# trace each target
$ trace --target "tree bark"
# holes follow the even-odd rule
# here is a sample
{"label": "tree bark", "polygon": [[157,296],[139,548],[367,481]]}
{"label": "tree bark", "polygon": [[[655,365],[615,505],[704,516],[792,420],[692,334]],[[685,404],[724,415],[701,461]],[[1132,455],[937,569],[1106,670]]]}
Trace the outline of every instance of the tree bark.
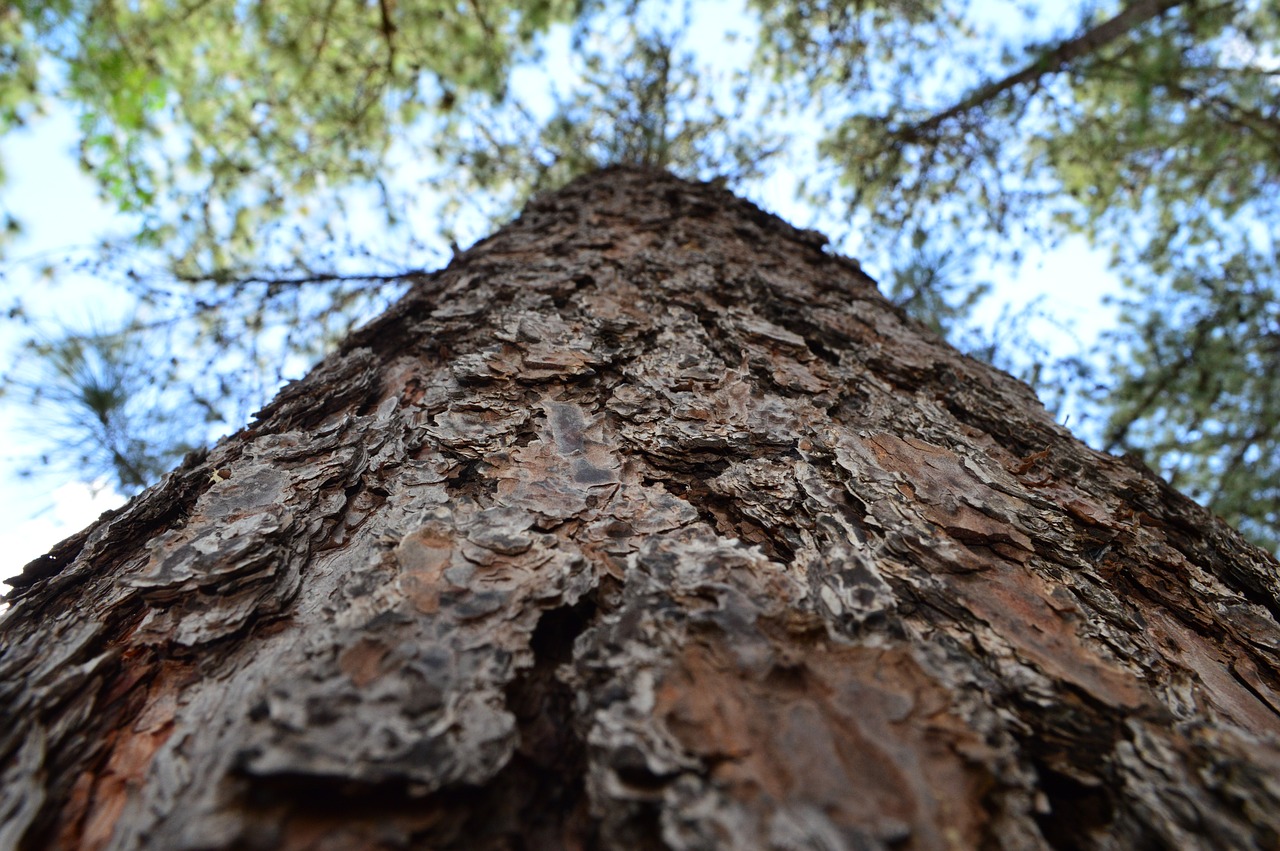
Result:
{"label": "tree bark", "polygon": [[642,170],[613,169],[573,183],[430,277],[259,414],[258,420],[25,569],[0,627],[1,848],[802,849],[1274,848],[1280,838],[1280,579],[1275,561],[1147,471],[1087,448],[1051,419],[1024,385],[957,352],[891,307],[854,262],[823,252],[823,243],[721,190]]}

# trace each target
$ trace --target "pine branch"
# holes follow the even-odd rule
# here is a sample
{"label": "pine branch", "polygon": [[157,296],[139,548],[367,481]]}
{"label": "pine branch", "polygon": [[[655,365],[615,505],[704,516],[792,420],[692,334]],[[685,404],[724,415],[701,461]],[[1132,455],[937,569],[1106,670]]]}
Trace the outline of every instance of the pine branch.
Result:
{"label": "pine branch", "polygon": [[321,283],[352,282],[389,283],[432,274],[431,270],[416,268],[391,273],[375,274],[366,273],[350,274],[331,272],[320,272],[294,277],[276,277],[259,274],[250,274],[238,276],[230,272],[214,272],[202,275],[175,273],[174,277],[177,281],[190,284],[199,283],[211,283],[234,286],[261,285],[276,287],[290,287]]}
{"label": "pine branch", "polygon": [[946,122],[985,105],[1020,85],[1038,81],[1046,76],[1060,71],[1077,59],[1092,54],[1126,35],[1139,26],[1162,15],[1171,9],[1184,4],[1188,0],[1139,0],[1121,10],[1118,14],[1077,36],[1061,43],[1055,48],[1014,73],[982,86],[954,105],[921,121],[898,130],[895,134],[902,142],[916,142],[926,138]]}

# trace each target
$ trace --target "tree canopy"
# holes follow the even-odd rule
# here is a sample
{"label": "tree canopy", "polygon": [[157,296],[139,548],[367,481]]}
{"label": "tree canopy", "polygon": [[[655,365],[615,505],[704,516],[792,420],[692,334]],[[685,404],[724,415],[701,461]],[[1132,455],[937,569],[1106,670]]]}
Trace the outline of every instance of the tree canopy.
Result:
{"label": "tree canopy", "polygon": [[[529,195],[609,162],[662,166],[687,177],[720,178],[752,197],[792,175],[811,218],[875,271],[892,299],[972,352],[1031,379],[1051,404],[1074,392],[1095,444],[1139,456],[1267,547],[1280,547],[1280,386],[1280,318],[1275,230],[1280,193],[1280,7],[1272,0],[1147,0],[1062,4],[1004,2],[753,0],[745,5],[666,2],[404,3],[393,0],[276,0],[259,2],[19,0],[0,14],[0,131],[22,127],[56,104],[78,116],[81,164],[132,228],[129,238],[100,245],[87,262],[136,296],[138,312],[125,328],[50,329],[11,291],[10,318],[30,325],[32,356],[6,376],[11,399],[54,400],[81,471],[112,473],[126,489],[141,487],[214,429],[239,421],[279,383],[400,292],[406,279],[443,264],[451,251],[511,214]],[[1075,234],[1108,251],[1126,288],[1103,350],[1066,356],[1045,350],[1025,324],[984,330],[969,317],[992,264],[1017,264],[1021,251]],[[58,276],[83,268],[84,257],[46,270]],[[5,230],[20,231],[22,210],[8,210]]]}

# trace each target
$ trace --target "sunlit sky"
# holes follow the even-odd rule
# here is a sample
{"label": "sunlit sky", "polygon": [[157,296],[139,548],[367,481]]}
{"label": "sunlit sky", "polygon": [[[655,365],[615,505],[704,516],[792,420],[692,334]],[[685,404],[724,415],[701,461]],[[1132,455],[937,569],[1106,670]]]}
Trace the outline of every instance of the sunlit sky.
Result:
{"label": "sunlit sky", "polygon": [[[5,206],[20,217],[26,232],[9,251],[0,285],[0,308],[7,310],[18,297],[45,316],[64,318],[72,323],[109,316],[127,306],[124,299],[89,280],[78,280],[74,285],[52,286],[32,273],[39,264],[20,261],[92,244],[96,237],[112,229],[112,211],[97,201],[94,183],[78,169],[75,147],[75,123],[70,113],[58,112],[40,120],[32,126],[5,138],[0,149],[9,179],[2,190]],[[0,399],[0,579],[19,573],[22,566],[123,500],[108,487],[50,476],[20,477],[19,471],[30,466],[33,455],[48,448],[39,442],[39,417],[13,398]],[[11,364],[22,330],[0,323],[0,354]]]}
{"label": "sunlit sky", "polygon": [[[3,206],[20,216],[26,232],[8,252],[0,282],[0,310],[6,311],[19,297],[29,310],[72,326],[123,316],[131,304],[119,292],[83,276],[56,288],[32,273],[38,264],[17,261],[91,246],[106,233],[123,228],[110,209],[97,200],[95,183],[78,169],[75,120],[66,110],[57,110],[0,141],[0,153],[10,178],[0,190]],[[22,478],[20,471],[31,466],[32,456],[49,448],[39,441],[39,416],[13,398],[0,399],[0,581],[19,572],[23,565],[123,501],[106,483],[84,483],[61,473]],[[1025,265],[1016,274],[994,268],[986,277],[996,288],[980,315],[993,321],[1003,304],[1023,305],[1042,295],[1045,309],[1056,321],[1072,327],[1076,340],[1086,345],[1111,323],[1112,311],[1102,305],[1102,297],[1119,287],[1101,254],[1090,250],[1081,239],[1072,239],[1045,253],[1027,245]],[[803,226],[802,209],[789,198],[796,175],[780,175],[766,183],[761,199],[767,209]],[[21,335],[20,330],[0,322],[0,357],[11,359]],[[1071,346],[1065,334],[1056,346]]]}

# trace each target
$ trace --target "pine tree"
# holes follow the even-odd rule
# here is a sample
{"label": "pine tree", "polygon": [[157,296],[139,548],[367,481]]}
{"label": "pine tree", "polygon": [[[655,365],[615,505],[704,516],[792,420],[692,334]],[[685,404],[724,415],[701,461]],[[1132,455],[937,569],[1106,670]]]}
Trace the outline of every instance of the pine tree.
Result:
{"label": "pine tree", "polygon": [[0,846],[20,848],[1268,848],[1280,839],[1280,631],[1277,563],[1145,470],[1087,448],[1052,420],[1025,385],[958,352],[890,305],[855,263],[723,190],[647,170],[613,169],[574,182],[429,277],[233,435],[25,569],[0,628],[3,779]]}

